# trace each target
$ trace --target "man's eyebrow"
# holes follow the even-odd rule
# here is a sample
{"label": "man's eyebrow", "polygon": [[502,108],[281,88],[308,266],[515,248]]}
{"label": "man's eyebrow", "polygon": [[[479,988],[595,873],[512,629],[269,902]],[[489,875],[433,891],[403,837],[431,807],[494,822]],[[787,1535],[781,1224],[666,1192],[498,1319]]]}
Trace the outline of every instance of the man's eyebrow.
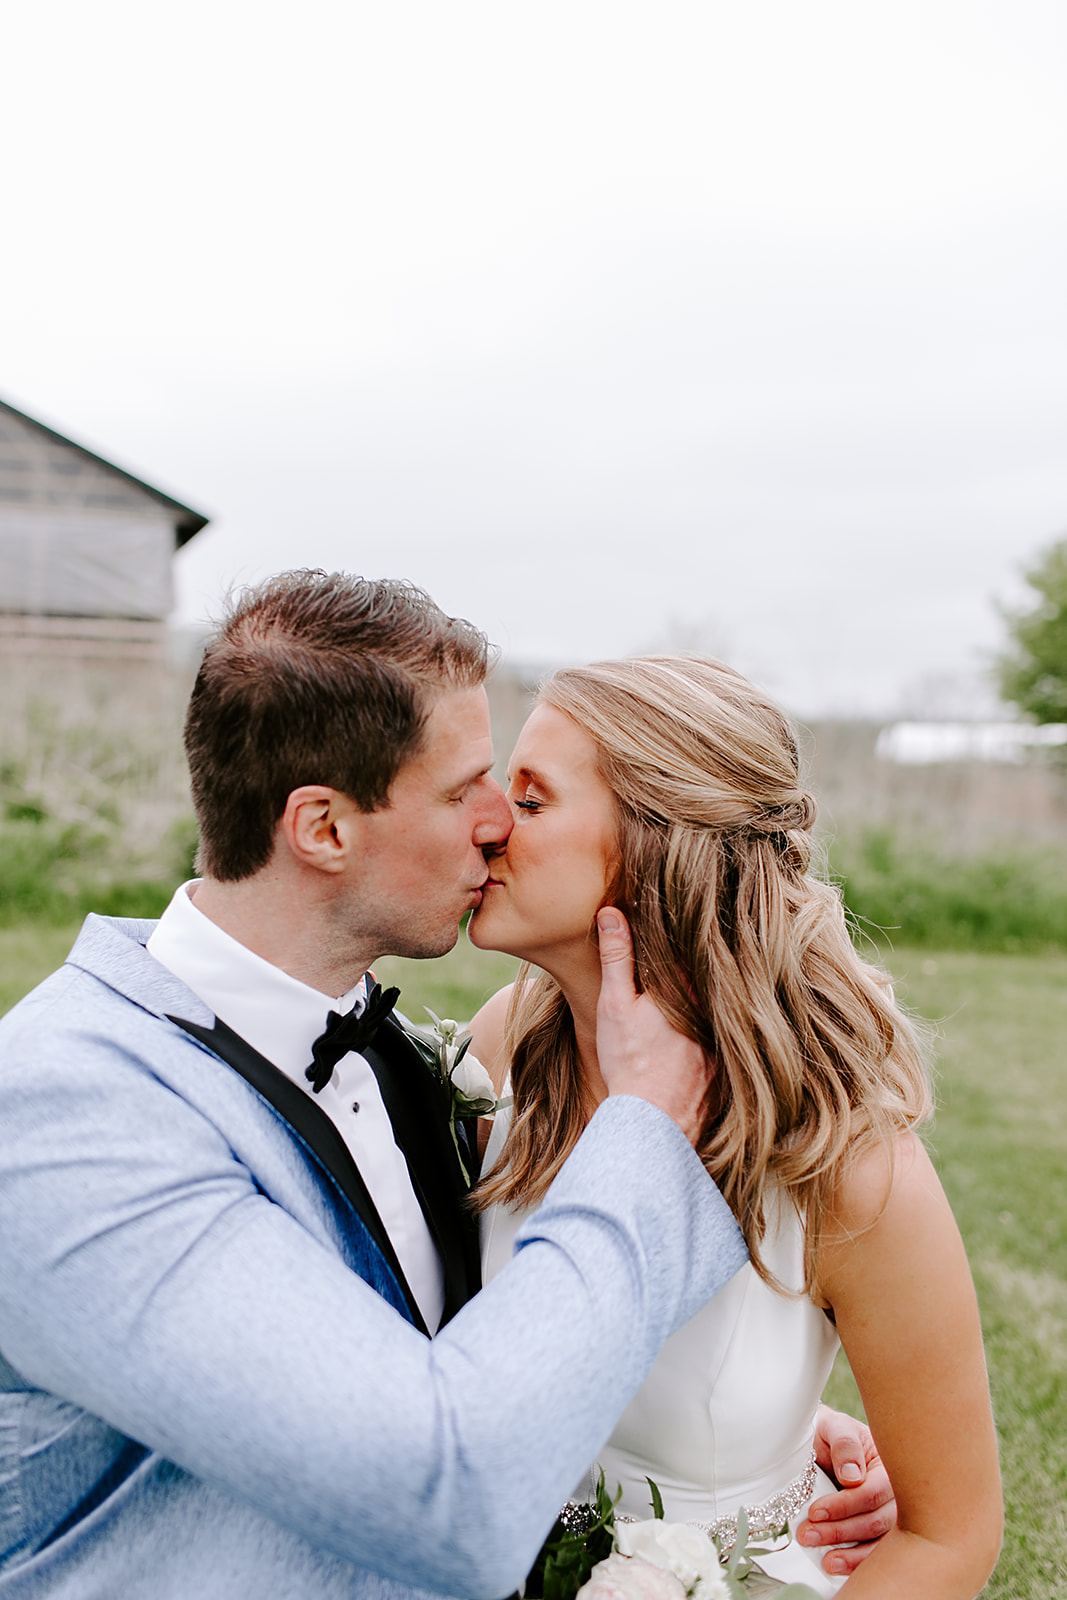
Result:
{"label": "man's eyebrow", "polygon": [[494,764],[490,762],[461,777],[453,787],[457,789],[465,788],[491,773]]}

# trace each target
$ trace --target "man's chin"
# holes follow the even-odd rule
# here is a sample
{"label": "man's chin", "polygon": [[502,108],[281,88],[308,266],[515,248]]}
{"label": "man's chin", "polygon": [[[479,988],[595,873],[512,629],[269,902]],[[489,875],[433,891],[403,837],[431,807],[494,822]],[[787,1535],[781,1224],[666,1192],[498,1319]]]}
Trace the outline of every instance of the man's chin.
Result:
{"label": "man's chin", "polygon": [[399,944],[389,953],[408,959],[423,960],[436,959],[449,953],[457,943],[460,929],[456,926],[446,930],[442,930],[435,936],[423,935],[419,939]]}

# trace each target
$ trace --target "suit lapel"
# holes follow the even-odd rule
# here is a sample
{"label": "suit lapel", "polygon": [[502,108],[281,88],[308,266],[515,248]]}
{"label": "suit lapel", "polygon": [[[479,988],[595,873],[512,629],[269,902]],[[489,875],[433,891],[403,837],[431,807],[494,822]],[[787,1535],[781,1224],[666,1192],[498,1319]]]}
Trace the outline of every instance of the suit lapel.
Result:
{"label": "suit lapel", "polygon": [[428,1333],[422,1313],[405,1277],[394,1248],[355,1161],[334,1123],[310,1096],[219,1019],[211,1028],[172,1015],[167,1019],[198,1040],[244,1078],[257,1093],[270,1104],[357,1213],[400,1288],[410,1318],[422,1332]]}
{"label": "suit lapel", "polygon": [[451,1136],[443,1093],[429,1068],[393,1017],[380,1028],[374,1044],[364,1052],[376,1075],[399,1148],[405,1156],[414,1189],[443,1263],[445,1298],[442,1326],[480,1289],[480,1259],[477,1222],[466,1204],[467,1186]]}

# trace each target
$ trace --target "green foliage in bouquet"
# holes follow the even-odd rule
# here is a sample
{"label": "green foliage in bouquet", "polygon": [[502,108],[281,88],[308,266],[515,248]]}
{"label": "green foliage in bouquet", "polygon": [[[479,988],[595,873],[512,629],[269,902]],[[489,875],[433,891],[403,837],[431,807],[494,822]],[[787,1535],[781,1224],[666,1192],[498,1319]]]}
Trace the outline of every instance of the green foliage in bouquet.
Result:
{"label": "green foliage in bouquet", "polygon": [[[743,1507],[738,1512],[736,1541],[728,1553],[723,1554],[721,1540],[716,1536],[714,1543],[719,1551],[723,1569],[723,1575],[730,1593],[737,1600],[746,1600],[747,1593],[743,1586],[750,1575],[757,1570],[756,1559],[761,1552],[761,1545],[749,1545],[748,1514]],[[777,1591],[775,1600],[819,1600],[816,1592],[807,1584],[791,1583]],[[789,1537],[788,1521],[771,1536],[774,1541]]]}
{"label": "green foliage in bouquet", "polygon": [[526,1582],[524,1592],[525,1600],[572,1600],[589,1578],[595,1566],[611,1554],[616,1505],[622,1494],[621,1486],[613,1500],[607,1493],[602,1470],[598,1477],[595,1497],[589,1509],[589,1520],[581,1530],[570,1530],[558,1519],[544,1545]]}

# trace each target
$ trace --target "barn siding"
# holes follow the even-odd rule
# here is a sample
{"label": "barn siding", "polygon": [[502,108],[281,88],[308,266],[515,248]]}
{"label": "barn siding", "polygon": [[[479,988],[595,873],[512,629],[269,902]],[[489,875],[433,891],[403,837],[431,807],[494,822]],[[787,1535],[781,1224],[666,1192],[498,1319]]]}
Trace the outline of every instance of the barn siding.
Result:
{"label": "barn siding", "polygon": [[124,617],[162,621],[172,608],[171,567],[175,539],[173,514],[154,496],[82,453],[15,415],[0,412],[0,612],[56,616]]}

